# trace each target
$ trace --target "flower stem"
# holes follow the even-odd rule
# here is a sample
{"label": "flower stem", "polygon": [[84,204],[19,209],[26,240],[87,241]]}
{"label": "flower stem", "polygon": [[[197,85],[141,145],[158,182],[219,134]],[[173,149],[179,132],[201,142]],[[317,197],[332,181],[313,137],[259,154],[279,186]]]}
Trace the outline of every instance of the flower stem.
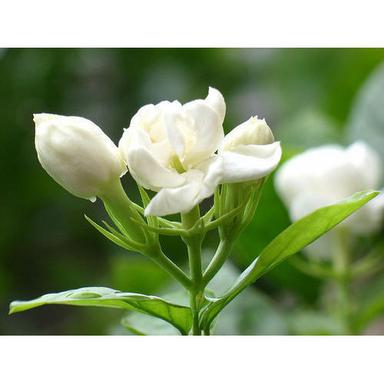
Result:
{"label": "flower stem", "polygon": [[205,287],[221,268],[225,262],[233,247],[233,242],[227,241],[229,240],[221,239],[218,247],[211,261],[205,271],[203,277],[203,284]]}
{"label": "flower stem", "polygon": [[[190,304],[193,322],[192,327],[192,335],[201,335],[201,330],[199,322],[199,311],[204,298],[204,290],[202,282],[203,278],[202,273],[201,246],[203,235],[198,233],[183,238],[183,240],[187,246],[189,261],[191,286],[189,290],[190,298]],[[197,206],[189,212],[181,215],[182,224],[184,229],[189,230],[200,218],[200,214],[199,207]]]}
{"label": "flower stem", "polygon": [[354,332],[352,324],[352,307],[350,291],[350,277],[351,273],[350,268],[350,259],[349,250],[347,242],[347,235],[343,229],[339,229],[335,234],[335,249],[333,253],[333,264],[335,281],[337,288],[339,306],[338,304],[341,321],[344,325],[346,334],[353,334]]}
{"label": "flower stem", "polygon": [[178,281],[187,289],[189,290],[191,286],[191,282],[187,275],[171,260],[164,254],[160,247],[154,253],[148,252],[148,256],[166,271]]}

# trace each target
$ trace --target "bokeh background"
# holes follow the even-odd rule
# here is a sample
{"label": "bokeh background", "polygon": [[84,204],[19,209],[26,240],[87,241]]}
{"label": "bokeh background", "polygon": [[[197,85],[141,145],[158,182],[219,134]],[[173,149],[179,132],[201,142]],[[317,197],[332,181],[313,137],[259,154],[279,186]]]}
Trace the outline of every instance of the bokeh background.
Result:
{"label": "bokeh background", "polygon": [[[125,312],[107,309],[48,306],[11,316],[7,315],[9,302],[16,299],[30,299],[42,294],[86,286],[106,286],[128,291],[156,294],[173,290],[166,274],[150,261],[122,250],[110,243],[92,228],[83,217],[84,212],[98,221],[106,217],[99,202],[94,204],[74,197],[54,182],[39,165],[34,148],[33,112],[45,112],[86,117],[98,124],[116,143],[135,112],[144,104],[176,99],[182,102],[205,97],[209,86],[214,86],[224,94],[227,104],[227,116],[223,127],[228,131],[254,114],[265,118],[283,144],[285,155],[295,153],[309,147],[332,142],[346,144],[358,138],[364,139],[384,156],[384,49],[0,49],[0,135],[1,209],[0,232],[0,334],[129,334],[119,323]],[[228,307],[218,323],[218,332],[229,334],[266,334],[337,333],[337,326],[319,309],[324,292],[324,282],[301,273],[290,262],[285,262],[258,282]],[[287,212],[274,191],[270,176],[255,219],[240,239],[227,269],[228,276],[232,276],[245,267],[270,240],[290,223]],[[375,293],[377,300],[384,302],[384,280],[379,274],[358,289],[364,297]],[[186,258],[177,241],[167,241],[164,246],[176,262],[183,264]],[[366,333],[384,333],[383,320],[379,314]],[[367,247],[382,241],[383,232],[362,241]],[[137,192],[129,178],[125,183],[131,197],[137,199]],[[207,254],[215,238],[207,238]]]}

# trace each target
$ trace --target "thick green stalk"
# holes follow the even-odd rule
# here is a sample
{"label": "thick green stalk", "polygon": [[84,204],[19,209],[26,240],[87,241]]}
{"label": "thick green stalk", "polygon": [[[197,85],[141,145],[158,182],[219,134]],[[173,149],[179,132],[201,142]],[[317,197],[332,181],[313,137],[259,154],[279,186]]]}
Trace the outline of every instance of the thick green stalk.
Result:
{"label": "thick green stalk", "polygon": [[[190,297],[190,303],[193,321],[192,332],[193,335],[201,335],[201,331],[199,323],[199,317],[200,305],[202,304],[204,297],[202,278],[201,244],[203,239],[203,234],[198,233],[185,237],[183,239],[187,246],[189,261],[191,285],[189,289]],[[200,218],[200,214],[199,207],[197,206],[188,213],[181,215],[182,223],[184,229],[189,230]]]}

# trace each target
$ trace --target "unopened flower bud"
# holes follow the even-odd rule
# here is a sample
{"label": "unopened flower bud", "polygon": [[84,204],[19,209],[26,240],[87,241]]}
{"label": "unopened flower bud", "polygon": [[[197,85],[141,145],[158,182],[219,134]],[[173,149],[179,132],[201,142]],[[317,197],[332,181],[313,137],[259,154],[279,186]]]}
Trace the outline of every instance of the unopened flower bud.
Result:
{"label": "unopened flower bud", "polygon": [[110,183],[119,178],[125,173],[127,169],[116,146],[106,134],[95,124],[89,120],[79,117],[71,117],[42,113],[34,115],[35,128],[35,145],[39,161],[48,174],[60,185],[76,196],[94,201]]}

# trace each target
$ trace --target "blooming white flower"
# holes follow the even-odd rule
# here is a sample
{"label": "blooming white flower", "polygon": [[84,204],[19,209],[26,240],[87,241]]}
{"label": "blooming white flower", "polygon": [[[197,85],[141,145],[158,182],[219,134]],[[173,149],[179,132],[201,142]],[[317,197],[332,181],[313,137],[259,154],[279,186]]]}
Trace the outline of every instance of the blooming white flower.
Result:
{"label": "blooming white flower", "polygon": [[212,195],[218,182],[218,174],[214,162],[214,154],[222,140],[224,135],[222,125],[225,113],[225,103],[223,97],[217,90],[210,88],[207,98],[203,100],[196,100],[182,105],[177,101],[163,101],[156,105],[147,105],[141,108],[131,120],[129,128],[125,130],[119,143],[119,147],[132,175],[139,184],[148,189],[158,192],[147,207],[145,211],[146,215],[156,215],[160,216],[180,212],[187,212],[204,199]]}
{"label": "blooming white flower", "polygon": [[[236,182],[255,179],[265,176],[279,161],[279,144],[274,144],[275,151],[267,145],[255,145],[266,144],[263,128],[257,127],[256,120],[245,123],[237,128],[225,140],[222,124],[224,119],[226,107],[224,99],[220,92],[210,87],[208,95],[204,100],[194,100],[183,105],[176,101],[163,101],[156,105],[147,105],[141,108],[131,120],[129,128],[125,130],[119,144],[119,148],[134,179],[145,188],[158,192],[145,210],[145,214],[161,216],[178,212],[185,213],[189,211],[207,197],[211,196],[219,183]],[[267,137],[268,143],[273,141],[272,134]],[[275,160],[269,160],[273,154]]]}
{"label": "blooming white flower", "polygon": [[79,117],[71,117],[42,113],[34,115],[35,129],[35,145],[39,161],[48,174],[59,184],[76,196],[94,201],[112,181],[118,179],[128,170],[116,146],[110,139],[99,127],[89,120]]}
{"label": "blooming white flower", "polygon": [[[380,158],[373,149],[363,142],[357,142],[346,148],[336,145],[327,145],[305,151],[289,160],[276,172],[275,185],[278,193],[288,208],[292,220],[295,221],[314,210],[324,206],[332,204],[359,191],[378,188],[381,177],[381,165]],[[379,228],[384,212],[384,200],[378,196],[339,225],[346,227],[355,234],[371,234]],[[314,253],[320,256],[328,250],[324,242],[319,242],[323,247],[311,247]]]}

